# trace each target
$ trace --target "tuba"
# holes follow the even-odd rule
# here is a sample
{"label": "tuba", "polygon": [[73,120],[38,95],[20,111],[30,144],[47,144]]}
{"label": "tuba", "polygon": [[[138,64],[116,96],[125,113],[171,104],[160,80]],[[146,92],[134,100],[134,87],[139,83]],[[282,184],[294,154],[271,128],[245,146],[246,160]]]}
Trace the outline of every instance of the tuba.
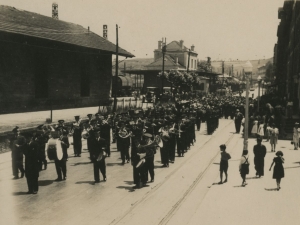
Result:
{"label": "tuba", "polygon": [[129,132],[125,129],[120,129],[118,133],[119,137],[122,138],[127,138],[132,136],[132,132],[131,131]]}

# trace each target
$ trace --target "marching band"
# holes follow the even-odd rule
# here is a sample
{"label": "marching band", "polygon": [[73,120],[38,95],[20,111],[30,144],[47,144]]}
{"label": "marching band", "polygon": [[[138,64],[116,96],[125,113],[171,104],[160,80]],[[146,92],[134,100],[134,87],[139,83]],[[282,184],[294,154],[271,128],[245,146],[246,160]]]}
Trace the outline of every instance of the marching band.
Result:
{"label": "marching band", "polygon": [[[75,116],[75,121],[71,124],[70,129],[64,124],[64,120],[59,120],[55,128],[48,125],[40,125],[28,146],[37,146],[38,156],[37,160],[38,164],[37,174],[42,168],[42,164],[47,169],[46,151],[49,159],[54,160],[57,174],[57,181],[67,180],[67,167],[66,163],[68,160],[69,136],[73,136],[73,141],[74,157],[81,157],[82,147],[82,140],[86,139],[91,163],[93,163],[94,179],[96,183],[100,182],[100,171],[105,182],[107,180],[105,158],[111,155],[110,149],[111,141],[116,142],[117,149],[120,153],[122,165],[131,162],[133,170],[133,179],[136,189],[145,186],[147,182],[154,182],[154,158],[157,151],[160,151],[162,167],[169,167],[169,163],[175,163],[176,148],[179,157],[183,157],[196,140],[195,129],[195,125],[200,129],[201,118],[203,113],[198,112],[200,108],[185,104],[175,106],[171,105],[167,107],[156,107],[145,110],[129,110],[128,112],[119,114],[109,114],[100,115],[99,113],[87,115],[88,119],[84,122],[79,116]],[[13,167],[15,171],[19,169],[24,177],[21,167],[16,168],[17,160],[13,160]],[[37,187],[28,186],[30,193],[37,192]],[[213,117],[208,114],[206,120],[207,122]],[[209,129],[216,130],[216,126],[211,128],[208,124]],[[18,178],[18,173],[14,172],[14,176]],[[149,173],[150,179],[147,178]]]}

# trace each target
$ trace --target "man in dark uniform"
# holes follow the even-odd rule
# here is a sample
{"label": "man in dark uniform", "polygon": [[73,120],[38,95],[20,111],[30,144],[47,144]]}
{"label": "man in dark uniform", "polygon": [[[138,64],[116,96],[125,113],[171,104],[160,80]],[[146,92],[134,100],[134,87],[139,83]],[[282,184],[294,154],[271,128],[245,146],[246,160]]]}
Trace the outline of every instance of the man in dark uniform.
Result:
{"label": "man in dark uniform", "polygon": [[23,165],[23,151],[26,146],[26,140],[20,133],[19,127],[15,127],[13,130],[14,135],[10,141],[10,147],[12,151],[11,155],[12,157],[12,168],[14,179],[18,179],[19,177],[19,169],[21,173],[21,178],[25,177],[24,176],[24,172],[25,172]]}
{"label": "man in dark uniform", "polygon": [[125,163],[125,161],[126,159],[128,164],[130,160],[129,152],[130,142],[130,134],[125,126],[125,122],[124,121],[120,121],[119,124],[120,128],[118,129],[117,138],[117,147],[119,152],[120,150],[122,162],[123,166]]}
{"label": "man in dark uniform", "polygon": [[107,157],[110,157],[110,144],[111,140],[110,135],[110,131],[111,127],[108,120],[107,115],[105,115],[105,118],[102,118],[100,129],[101,129],[101,137],[105,140],[106,144],[106,149]]}
{"label": "man in dark uniform", "polygon": [[43,170],[42,169],[44,163],[44,170],[48,169],[47,168],[47,162],[46,157],[45,146],[49,139],[49,133],[45,127],[43,126],[45,125],[40,125],[37,127],[36,140],[38,144],[38,150],[39,166],[39,170]]}
{"label": "man in dark uniform", "polygon": [[234,122],[235,122],[236,133],[240,133],[241,124],[243,117],[244,116],[240,113],[239,109],[236,109],[236,112],[234,118],[235,118]]}
{"label": "man in dark uniform", "polygon": [[81,157],[82,145],[82,128],[82,124],[80,120],[80,116],[75,116],[75,121],[72,125],[73,135],[73,143],[74,153],[75,157]]}
{"label": "man in dark uniform", "polygon": [[93,121],[92,118],[93,115],[91,114],[89,114],[87,115],[88,119],[85,124],[85,128],[89,134],[87,140],[87,148],[89,152],[90,152],[92,137],[90,135],[90,131],[92,128]]}
{"label": "man in dark uniform", "polygon": [[92,145],[92,156],[94,173],[94,177],[95,183],[99,183],[100,182],[100,178],[99,169],[103,177],[104,182],[105,181],[107,180],[106,175],[105,153],[106,141],[101,137],[100,136],[100,130],[96,130],[95,133],[95,140]]}
{"label": "man in dark uniform", "polygon": [[262,138],[260,137],[258,138],[257,139],[257,145],[255,145],[253,149],[254,157],[254,162],[256,173],[256,177],[257,175],[260,179],[261,176],[264,176],[264,160],[266,153],[266,148],[263,144],[262,146]]}
{"label": "man in dark uniform", "polygon": [[38,190],[38,185],[39,169],[38,150],[38,144],[35,140],[35,137],[32,137],[29,143],[24,147],[25,163],[25,175],[27,180],[28,190],[27,194],[37,194]]}
{"label": "man in dark uniform", "polygon": [[143,186],[145,186],[147,181],[148,181],[148,171],[151,179],[150,182],[154,182],[155,175],[154,170],[154,154],[156,154],[156,148],[154,144],[153,146],[153,141],[151,140],[152,136],[151,134],[147,133],[146,132],[143,136],[143,139],[142,139],[138,148],[142,149],[139,151],[142,152],[146,152],[145,163],[140,169],[141,169],[144,176],[143,175],[142,180]]}
{"label": "man in dark uniform", "polygon": [[196,116],[196,121],[197,131],[200,131],[201,126],[201,122],[202,112],[199,107],[197,107]]}

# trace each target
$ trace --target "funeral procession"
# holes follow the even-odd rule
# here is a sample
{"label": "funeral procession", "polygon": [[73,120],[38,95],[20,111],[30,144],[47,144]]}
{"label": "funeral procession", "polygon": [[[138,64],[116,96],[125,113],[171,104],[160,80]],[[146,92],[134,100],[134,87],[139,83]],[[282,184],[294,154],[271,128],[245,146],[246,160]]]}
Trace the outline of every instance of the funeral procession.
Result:
{"label": "funeral procession", "polygon": [[0,0],[0,224],[6,225],[97,225],[215,225],[219,224],[238,225],[298,225],[300,220],[300,145],[300,0],[223,0],[139,0],[118,1],[100,0]]}

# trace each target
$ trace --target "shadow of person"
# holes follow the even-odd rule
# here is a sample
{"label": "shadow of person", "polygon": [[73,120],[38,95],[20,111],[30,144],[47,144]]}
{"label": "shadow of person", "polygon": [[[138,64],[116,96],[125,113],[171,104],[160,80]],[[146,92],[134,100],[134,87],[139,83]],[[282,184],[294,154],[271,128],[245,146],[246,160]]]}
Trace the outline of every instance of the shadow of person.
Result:
{"label": "shadow of person", "polygon": [[81,165],[92,164],[92,162],[79,162],[77,163],[72,164],[74,165],[69,165],[72,166],[76,166]]}
{"label": "shadow of person", "polygon": [[14,197],[15,196],[24,195],[28,195],[28,193],[26,192],[13,192]]}
{"label": "shadow of person", "polygon": [[291,169],[296,168],[300,168],[300,166],[295,166],[293,167],[284,167],[284,169]]}
{"label": "shadow of person", "polygon": [[47,186],[53,183],[53,180],[39,180],[38,183],[39,186]]}
{"label": "shadow of person", "polygon": [[114,166],[117,165],[122,166],[124,165],[120,162],[121,163],[106,163],[106,166]]}
{"label": "shadow of person", "polygon": [[115,188],[128,190],[128,192],[134,192],[135,190],[133,187],[129,186],[118,186]]}
{"label": "shadow of person", "polygon": [[123,182],[129,185],[133,185],[135,183],[132,181],[125,181]]}
{"label": "shadow of person", "polygon": [[265,188],[266,191],[278,191],[277,188]]}
{"label": "shadow of person", "polygon": [[251,179],[259,179],[259,177],[246,177],[246,180]]}
{"label": "shadow of person", "polygon": [[93,181],[79,181],[74,184],[86,184],[95,185],[95,182]]}
{"label": "shadow of person", "polygon": [[242,185],[237,185],[232,187],[236,188],[241,187],[246,187]]}

